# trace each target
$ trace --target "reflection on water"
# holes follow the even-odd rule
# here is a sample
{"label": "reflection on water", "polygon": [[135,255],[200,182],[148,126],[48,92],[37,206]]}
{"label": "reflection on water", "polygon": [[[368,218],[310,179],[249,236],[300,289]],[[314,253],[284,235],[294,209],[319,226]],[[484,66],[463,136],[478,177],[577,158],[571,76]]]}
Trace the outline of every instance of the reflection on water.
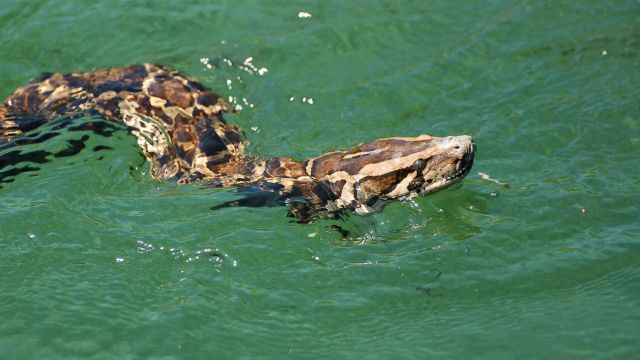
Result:
{"label": "reflection on water", "polygon": [[640,138],[638,95],[638,37],[633,26],[638,5],[634,2],[544,3],[506,2],[322,2],[311,6],[250,2],[169,1],[138,6],[124,1],[98,3],[78,0],[67,2],[6,2],[0,9],[0,95],[5,96],[43,71],[75,71],[145,62],[165,63],[195,77],[234,103],[237,112],[227,118],[247,129],[252,151],[264,157],[287,156],[302,159],[386,136],[473,134],[479,149],[473,171],[462,185],[410,202],[389,204],[382,213],[305,224],[291,223],[283,207],[209,209],[232,199],[232,192],[195,185],[182,186],[150,179],[134,139],[119,126],[89,117],[60,120],[0,144],[0,318],[0,352],[2,358],[133,357],[199,358],[205,355],[223,358],[290,357],[385,358],[511,358],[533,354],[548,358],[632,358],[637,352],[639,253],[637,146]]}

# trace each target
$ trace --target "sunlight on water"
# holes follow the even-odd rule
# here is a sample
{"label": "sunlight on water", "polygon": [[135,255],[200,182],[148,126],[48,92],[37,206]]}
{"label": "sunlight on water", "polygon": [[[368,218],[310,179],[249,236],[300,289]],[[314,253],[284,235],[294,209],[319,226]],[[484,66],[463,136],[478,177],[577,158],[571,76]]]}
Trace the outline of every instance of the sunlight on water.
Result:
{"label": "sunlight on water", "polygon": [[76,0],[67,2],[9,1],[0,8],[0,94],[3,98],[44,71],[67,72],[148,62],[166,64],[203,82],[235,107],[224,119],[245,129],[250,151],[262,157],[283,156],[303,159],[383,137],[471,134],[478,146],[474,168],[463,184],[429,196],[391,203],[381,213],[300,224],[287,217],[286,207],[214,207],[237,198],[237,193],[200,184],[181,185],[153,180],[135,140],[124,127],[89,117],[54,120],[12,143],[0,141],[0,358],[5,359],[77,358],[382,358],[549,358],[638,358],[640,236],[637,155],[640,142],[639,49],[636,2],[437,2],[321,2],[309,5],[261,2],[168,1],[140,6],[125,1],[99,2]]}

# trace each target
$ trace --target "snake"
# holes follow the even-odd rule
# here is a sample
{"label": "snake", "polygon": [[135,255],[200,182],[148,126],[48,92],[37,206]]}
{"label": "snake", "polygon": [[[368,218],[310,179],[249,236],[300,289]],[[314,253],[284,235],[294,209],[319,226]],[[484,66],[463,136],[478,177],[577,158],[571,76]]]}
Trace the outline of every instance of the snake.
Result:
{"label": "snake", "polygon": [[[337,217],[344,212],[365,215],[378,212],[390,201],[404,201],[441,190],[463,179],[471,170],[477,146],[469,135],[435,137],[425,134],[413,137],[388,137],[361,144],[345,151],[334,151],[303,160],[286,157],[262,158],[246,151],[248,143],[244,131],[224,118],[224,114],[234,112],[231,104],[197,80],[186,76],[168,66],[146,63],[123,67],[68,73],[45,73],[15,91],[5,99],[0,107],[0,145],[6,146],[23,144],[31,132],[43,124],[62,121],[70,125],[87,116],[99,117],[100,121],[124,124],[141,149],[150,166],[151,177],[162,180],[174,180],[181,184],[198,183],[214,187],[231,188],[242,196],[219,206],[255,206],[288,205],[288,214],[304,222]],[[4,174],[18,174],[17,164],[25,161],[20,151],[10,151],[0,159],[0,169],[10,167]],[[31,158],[44,162],[53,154],[45,151]]]}

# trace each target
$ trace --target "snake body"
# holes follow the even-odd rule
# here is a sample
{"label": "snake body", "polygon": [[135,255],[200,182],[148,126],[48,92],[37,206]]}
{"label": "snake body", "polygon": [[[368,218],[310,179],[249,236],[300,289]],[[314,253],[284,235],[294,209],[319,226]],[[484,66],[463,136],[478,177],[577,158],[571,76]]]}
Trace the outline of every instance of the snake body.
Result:
{"label": "snake body", "polygon": [[[180,183],[204,181],[213,186],[238,188],[247,197],[224,205],[259,205],[270,203],[289,205],[289,213],[303,221],[331,217],[342,211],[366,214],[379,210],[390,200],[403,200],[442,189],[462,179],[469,171],[474,160],[475,146],[470,136],[435,137],[428,135],[413,137],[391,137],[360,145],[350,150],[333,152],[302,161],[286,157],[277,157],[264,160],[245,151],[246,140],[242,129],[224,119],[223,114],[231,110],[229,103],[199,82],[165,66],[150,64],[139,64],[126,67],[71,73],[46,73],[10,95],[0,107],[0,144],[19,143],[26,133],[47,122],[90,114],[127,125],[149,162],[152,176],[158,179],[174,179]],[[4,165],[16,166],[19,160],[7,159]]]}

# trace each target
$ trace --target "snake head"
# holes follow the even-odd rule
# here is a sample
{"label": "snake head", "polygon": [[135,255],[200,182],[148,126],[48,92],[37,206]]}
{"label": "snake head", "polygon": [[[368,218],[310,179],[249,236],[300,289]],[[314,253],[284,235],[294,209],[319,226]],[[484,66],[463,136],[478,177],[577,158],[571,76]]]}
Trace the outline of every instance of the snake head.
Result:
{"label": "snake head", "polygon": [[473,163],[476,147],[470,136],[433,137],[427,134],[416,137],[398,137],[382,139],[361,145],[345,152],[330,153],[307,161],[305,165],[308,176],[322,181],[329,185],[336,198],[334,207],[352,210],[359,214],[366,214],[380,210],[389,200],[406,200],[421,195],[439,191],[463,179],[469,172]]}
{"label": "snake head", "polygon": [[473,163],[476,148],[470,136],[435,137],[422,135],[414,138],[387,138],[360,145],[348,151],[329,153],[300,163],[288,158],[273,158],[256,167],[262,180],[241,185],[236,191],[243,197],[216,207],[243,206],[289,205],[289,214],[303,223],[323,218],[335,218],[347,210],[363,215],[378,211],[391,200],[404,200],[443,189],[463,179],[470,170]]}

